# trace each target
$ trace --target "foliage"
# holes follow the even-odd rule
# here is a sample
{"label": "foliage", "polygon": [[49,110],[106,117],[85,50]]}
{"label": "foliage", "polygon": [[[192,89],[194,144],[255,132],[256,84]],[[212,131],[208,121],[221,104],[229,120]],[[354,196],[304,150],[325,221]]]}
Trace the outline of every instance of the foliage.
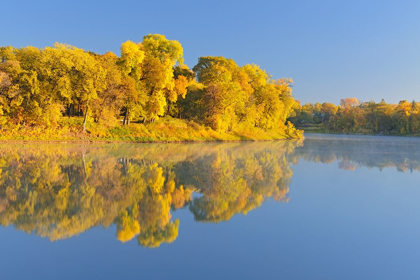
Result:
{"label": "foliage", "polygon": [[351,133],[370,133],[388,135],[420,135],[420,105],[416,102],[400,101],[399,104],[388,104],[383,100],[377,104],[373,101],[367,102],[361,102],[354,98],[342,99],[339,106],[329,103],[306,104],[295,110],[295,116],[288,119],[297,126],[304,128],[311,127],[322,124],[327,131]]}
{"label": "foliage", "polygon": [[[261,129],[263,134],[280,136],[262,138],[277,139],[300,137],[301,133],[286,123],[287,118],[293,115],[297,103],[291,95],[292,79],[273,80],[266,72],[255,65],[238,66],[233,60],[222,57],[200,57],[197,65],[191,70],[183,63],[183,48],[179,42],[158,34],[151,34],[144,37],[142,42],[127,41],[122,44],[120,57],[111,52],[101,55],[71,46],[57,43],[52,47],[41,48],[29,47],[22,48],[0,47],[0,128],[3,139],[32,139],[39,134],[43,134],[43,139],[64,139],[89,138],[93,135],[107,138],[122,130],[117,127],[134,123],[144,123],[144,127],[137,127],[129,137],[138,140],[143,136],[135,135],[140,130],[149,130],[145,126],[152,124],[165,117],[184,119],[194,127],[210,127],[213,134],[223,135],[222,137],[204,136],[203,139],[240,139],[244,134],[246,139],[257,139]],[[170,135],[157,140],[189,140],[188,136],[176,139],[177,131]],[[62,121],[66,117],[74,121]],[[158,130],[148,134],[159,134]],[[79,117],[84,117],[79,125]]]}

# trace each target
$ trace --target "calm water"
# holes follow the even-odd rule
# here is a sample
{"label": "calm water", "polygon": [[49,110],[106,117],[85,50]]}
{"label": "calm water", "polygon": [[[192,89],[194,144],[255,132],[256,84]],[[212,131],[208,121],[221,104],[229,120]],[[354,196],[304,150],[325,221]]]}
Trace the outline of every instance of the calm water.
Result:
{"label": "calm water", "polygon": [[288,142],[203,144],[72,145],[0,145],[0,274],[2,279],[269,279],[420,279],[420,138],[352,136],[335,136],[308,134],[304,143]]}

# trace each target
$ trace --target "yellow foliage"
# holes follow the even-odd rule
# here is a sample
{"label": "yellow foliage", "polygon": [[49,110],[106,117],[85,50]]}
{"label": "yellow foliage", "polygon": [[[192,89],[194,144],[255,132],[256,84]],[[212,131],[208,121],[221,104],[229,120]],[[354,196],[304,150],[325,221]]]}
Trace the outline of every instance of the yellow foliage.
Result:
{"label": "yellow foliage", "polygon": [[159,168],[157,163],[154,164],[149,166],[149,171],[147,175],[147,182],[149,187],[154,193],[158,194],[162,192],[165,179],[163,176],[163,170],[160,166]]}
{"label": "yellow foliage", "polygon": [[123,211],[122,216],[120,218],[120,223],[118,224],[117,233],[117,239],[124,243],[131,240],[132,239],[140,233],[140,225],[138,221],[133,218],[133,217],[129,216],[127,211]]}

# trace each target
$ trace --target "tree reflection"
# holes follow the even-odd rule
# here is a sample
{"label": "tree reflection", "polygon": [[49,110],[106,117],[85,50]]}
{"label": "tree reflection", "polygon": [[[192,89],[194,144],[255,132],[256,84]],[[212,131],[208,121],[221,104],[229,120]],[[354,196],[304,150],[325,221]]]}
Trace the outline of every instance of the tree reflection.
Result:
{"label": "tree reflection", "polygon": [[122,242],[127,242],[136,238],[139,245],[147,247],[157,247],[164,243],[170,243],[177,239],[180,221],[172,218],[172,212],[185,208],[193,214],[196,221],[216,223],[229,220],[236,214],[245,214],[259,207],[269,198],[287,203],[290,180],[293,174],[290,165],[302,159],[309,161],[325,163],[338,162],[338,168],[352,170],[362,167],[377,168],[393,167],[401,171],[420,170],[420,153],[416,139],[368,138],[320,138],[306,139],[304,144],[295,142],[177,144],[101,145],[80,146],[71,144],[63,145],[0,145],[0,225],[13,226],[19,230],[48,238],[52,241],[69,238],[97,226],[107,227],[116,225],[116,238]]}
{"label": "tree reflection", "polygon": [[415,170],[420,171],[420,160],[419,139],[415,138],[389,137],[376,137],[332,136],[327,135],[323,136],[314,135],[305,140],[304,146],[298,147],[293,154],[293,160],[303,159],[307,161],[322,163],[329,163],[338,162],[338,168],[351,171],[361,167],[370,168],[377,168],[382,171],[385,168],[394,168],[402,172]]}
{"label": "tree reflection", "polygon": [[284,151],[280,150],[275,151],[271,150],[256,151],[238,154],[233,153],[230,151],[220,151],[212,155],[207,156],[190,163],[184,163],[180,168],[188,164],[192,166],[186,169],[191,173],[184,174],[190,178],[194,178],[192,184],[198,187],[198,191],[204,195],[193,200],[190,206],[190,210],[198,221],[216,222],[229,220],[234,214],[241,213],[246,214],[247,212],[260,206],[265,199],[272,197],[279,201],[287,201],[288,185],[292,173]]}
{"label": "tree reflection", "polygon": [[253,143],[148,145],[92,145],[80,147],[76,145],[0,145],[0,224],[4,226],[12,225],[20,230],[48,238],[52,241],[71,237],[97,226],[107,227],[116,224],[116,238],[123,243],[136,238],[140,246],[157,247],[164,243],[171,243],[177,238],[180,221],[173,219],[171,213],[187,206],[197,221],[215,222],[226,221],[236,214],[245,214],[249,211],[258,207],[269,197],[279,201],[287,201],[288,186],[292,173],[288,159],[298,144],[294,142],[270,142],[266,143]]}

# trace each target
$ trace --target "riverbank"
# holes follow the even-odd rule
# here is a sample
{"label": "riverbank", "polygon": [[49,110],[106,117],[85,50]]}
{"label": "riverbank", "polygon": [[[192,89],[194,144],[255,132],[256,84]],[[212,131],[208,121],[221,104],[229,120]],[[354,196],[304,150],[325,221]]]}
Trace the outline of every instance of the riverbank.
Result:
{"label": "riverbank", "polygon": [[411,137],[420,137],[420,134],[403,134],[394,132],[382,133],[376,133],[370,130],[364,129],[360,129],[356,131],[353,132],[335,131],[325,128],[324,124],[307,124],[304,126],[300,126],[295,128],[302,131],[306,134],[322,134],[343,135],[358,135],[379,136],[390,136]]}
{"label": "riverbank", "polygon": [[82,118],[62,118],[57,127],[53,128],[29,127],[18,127],[0,131],[0,142],[7,142],[38,141],[47,142],[142,142],[146,143],[151,142],[195,142],[218,141],[260,141],[277,140],[298,139],[303,137],[303,131],[297,130],[294,127],[285,125],[277,130],[273,130],[267,131],[260,128],[252,127],[239,127],[229,132],[219,132],[207,127],[191,121],[166,117],[160,119],[153,123],[144,124],[140,123],[132,123],[127,126],[120,126],[106,127],[93,123],[88,126],[86,132],[82,132]]}

